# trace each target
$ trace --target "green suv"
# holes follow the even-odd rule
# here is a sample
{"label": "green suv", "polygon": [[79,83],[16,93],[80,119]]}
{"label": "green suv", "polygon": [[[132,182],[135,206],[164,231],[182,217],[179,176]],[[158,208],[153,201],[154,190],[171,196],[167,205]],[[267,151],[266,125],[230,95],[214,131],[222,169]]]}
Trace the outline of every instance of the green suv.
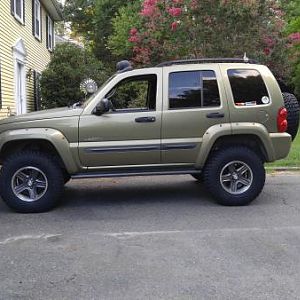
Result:
{"label": "green suv", "polygon": [[[284,158],[289,154],[293,132],[298,130],[299,110],[298,101],[291,95],[283,94],[275,78],[267,67],[247,59],[203,59],[201,60],[175,61],[164,63],[152,68],[133,70],[128,62],[124,61],[118,64],[118,72],[109,79],[97,92],[86,101],[69,107],[36,112],[0,120],[0,157],[1,161],[0,190],[2,198],[8,206],[19,212],[45,212],[56,206],[63,192],[64,184],[71,179],[147,175],[166,175],[189,174],[202,181],[214,197],[220,204],[232,206],[248,204],[260,194],[265,183],[265,174],[264,163]],[[291,112],[293,126],[290,133],[288,123],[289,117],[283,98],[293,101],[293,105],[287,105]]]}

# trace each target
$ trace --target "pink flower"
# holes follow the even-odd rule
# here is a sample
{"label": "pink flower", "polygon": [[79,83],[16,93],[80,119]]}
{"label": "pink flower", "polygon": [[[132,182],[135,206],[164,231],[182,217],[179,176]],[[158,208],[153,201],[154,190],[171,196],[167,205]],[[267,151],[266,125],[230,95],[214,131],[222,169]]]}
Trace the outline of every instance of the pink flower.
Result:
{"label": "pink flower", "polygon": [[178,27],[178,23],[177,22],[173,22],[171,25],[171,27],[172,31],[176,31],[177,27]]}
{"label": "pink flower", "polygon": [[147,8],[143,8],[140,14],[143,16],[149,17],[152,16],[155,10],[155,8],[153,7],[149,7]]}
{"label": "pink flower", "polygon": [[157,4],[158,0],[145,0],[143,4],[145,8],[145,6],[155,6]]}
{"label": "pink flower", "polygon": [[300,32],[295,32],[297,33],[293,33],[289,35],[289,39],[293,42],[295,43],[299,43],[300,41]]}
{"label": "pink flower", "polygon": [[196,10],[198,8],[198,4],[197,0],[192,0],[190,6],[192,10]]}
{"label": "pink flower", "polygon": [[266,48],[265,47],[264,52],[266,56],[270,55],[271,51],[270,48]]}
{"label": "pink flower", "polygon": [[143,16],[150,17],[153,15],[156,9],[156,5],[158,1],[159,0],[145,0],[143,3],[143,8],[140,14]]}
{"label": "pink flower", "polygon": [[130,35],[133,36],[137,34],[138,30],[136,28],[132,28],[130,31]]}
{"label": "pink flower", "polygon": [[270,48],[274,47],[275,43],[274,39],[270,37],[265,37],[264,40],[265,44]]}
{"label": "pink flower", "polygon": [[173,7],[174,8],[170,8],[168,11],[171,16],[176,17],[180,16],[182,14],[182,10],[181,8],[177,8]]}
{"label": "pink flower", "polygon": [[128,40],[129,42],[136,43],[140,40],[139,39],[135,34],[135,36],[131,36]]}

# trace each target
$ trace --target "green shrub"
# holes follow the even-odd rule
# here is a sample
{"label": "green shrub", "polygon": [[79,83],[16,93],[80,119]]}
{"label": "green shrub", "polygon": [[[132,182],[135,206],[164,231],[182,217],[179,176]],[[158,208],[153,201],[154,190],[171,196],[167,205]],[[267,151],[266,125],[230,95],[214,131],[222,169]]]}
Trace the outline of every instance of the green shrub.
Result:
{"label": "green shrub", "polygon": [[80,89],[80,83],[85,79],[90,78],[96,81],[99,86],[106,78],[102,63],[96,60],[94,56],[89,52],[73,44],[65,43],[66,44],[61,44],[56,47],[52,57],[51,61],[43,73],[40,82],[41,86],[42,104],[42,108],[53,108],[71,105],[84,99],[85,95]]}

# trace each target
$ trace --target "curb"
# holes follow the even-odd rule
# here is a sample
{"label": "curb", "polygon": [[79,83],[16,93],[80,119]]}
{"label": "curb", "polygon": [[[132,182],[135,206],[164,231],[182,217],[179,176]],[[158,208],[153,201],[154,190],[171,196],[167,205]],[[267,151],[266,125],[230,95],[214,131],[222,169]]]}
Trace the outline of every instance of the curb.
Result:
{"label": "curb", "polygon": [[266,170],[278,172],[285,172],[283,171],[292,172],[300,172],[300,167],[266,167]]}

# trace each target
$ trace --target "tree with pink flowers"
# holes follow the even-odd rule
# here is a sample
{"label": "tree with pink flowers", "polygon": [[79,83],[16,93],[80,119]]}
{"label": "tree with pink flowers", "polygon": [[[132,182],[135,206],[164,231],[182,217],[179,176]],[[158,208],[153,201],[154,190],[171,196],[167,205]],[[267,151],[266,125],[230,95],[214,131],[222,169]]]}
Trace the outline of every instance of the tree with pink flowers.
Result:
{"label": "tree with pink flowers", "polygon": [[289,53],[289,59],[292,69],[291,80],[295,88],[295,92],[300,96],[300,4],[299,0],[291,0],[286,5],[287,17],[288,25],[287,23],[286,33],[288,37],[289,45],[288,43]]}
{"label": "tree with pink flowers", "polygon": [[[111,39],[110,48],[120,55],[120,48],[127,54],[131,53],[132,59],[136,64],[144,66],[153,65],[162,61],[173,59],[209,57],[242,57],[246,51],[248,56],[270,64],[274,71],[284,78],[287,69],[284,51],[286,42],[282,33],[285,25],[284,16],[278,1],[274,0],[263,1],[259,0],[221,0],[217,1],[205,0],[144,0],[134,13],[139,21],[132,26],[124,21],[125,17],[118,19],[114,26],[122,24],[123,28],[127,26],[127,35],[123,37],[123,42],[119,38],[118,43],[111,42],[119,36],[116,30]],[[134,14],[131,8],[130,15]],[[123,7],[123,15],[126,15]]]}
{"label": "tree with pink flowers", "polygon": [[130,0],[126,1],[116,0],[66,0],[66,8],[71,7],[69,14],[65,12],[71,24],[71,29],[82,35],[86,47],[90,47],[98,59],[102,60],[106,68],[114,68],[116,61],[126,58],[130,59],[138,66],[145,66],[154,65],[164,60],[206,57],[242,57],[245,51],[248,56],[268,65],[278,77],[294,84],[300,96],[300,0],[169,0]]}

